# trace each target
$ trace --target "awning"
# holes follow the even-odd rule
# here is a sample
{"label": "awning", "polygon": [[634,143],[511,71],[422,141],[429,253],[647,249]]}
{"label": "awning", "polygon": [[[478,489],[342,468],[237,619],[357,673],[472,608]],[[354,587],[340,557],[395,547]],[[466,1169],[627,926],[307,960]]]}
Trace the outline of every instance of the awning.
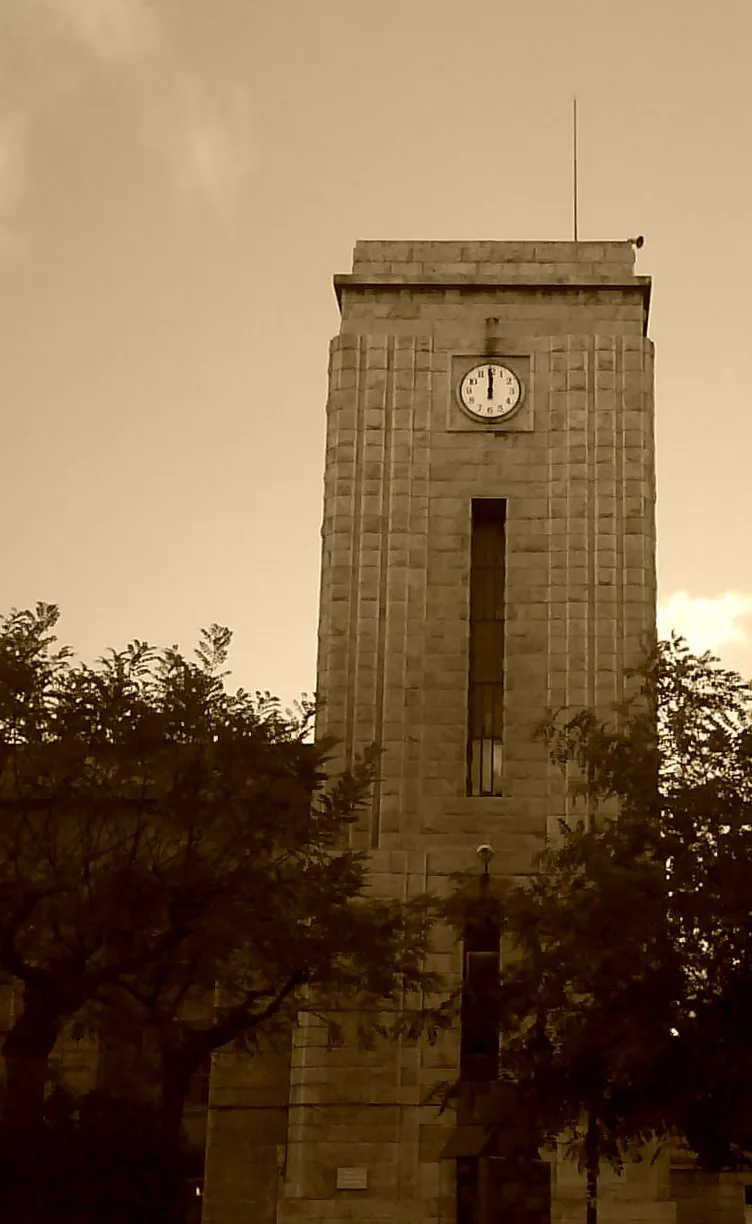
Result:
{"label": "awning", "polygon": [[486,1152],[494,1136],[493,1128],[480,1124],[464,1124],[457,1127],[453,1132],[440,1154],[440,1159],[455,1159],[469,1157],[479,1158]]}

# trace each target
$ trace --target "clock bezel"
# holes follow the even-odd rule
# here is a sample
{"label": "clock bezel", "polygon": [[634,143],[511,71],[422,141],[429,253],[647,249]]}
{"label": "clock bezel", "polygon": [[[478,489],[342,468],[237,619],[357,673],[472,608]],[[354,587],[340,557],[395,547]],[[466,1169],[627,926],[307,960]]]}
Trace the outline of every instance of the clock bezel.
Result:
{"label": "clock bezel", "polygon": [[[502,360],[485,358],[487,359],[478,361],[461,375],[457,385],[457,400],[463,412],[474,422],[491,426],[508,421],[520,410],[525,398],[525,385],[523,380],[513,368]],[[492,416],[478,414],[465,404],[462,392],[465,381],[477,370],[491,365],[496,366],[512,375],[517,382],[520,392],[519,397],[514,407],[500,414]]]}

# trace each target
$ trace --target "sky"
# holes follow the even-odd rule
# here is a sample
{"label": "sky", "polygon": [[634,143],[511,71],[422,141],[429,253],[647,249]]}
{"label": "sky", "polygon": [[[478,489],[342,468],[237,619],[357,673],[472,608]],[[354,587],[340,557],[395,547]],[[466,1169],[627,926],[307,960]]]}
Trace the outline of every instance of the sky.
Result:
{"label": "sky", "polygon": [[748,677],[752,675],[752,605],[749,338],[752,333],[752,228],[749,224],[752,7],[747,0],[632,0],[628,6],[602,0],[378,0],[0,0],[0,513],[5,524],[0,572],[0,613],[44,601],[60,605],[59,637],[87,662],[136,638],[192,651],[202,627],[217,622],[233,629],[230,686],[273,692],[287,702],[314,689],[328,339],[339,329],[331,275],[349,271],[356,239],[540,240],[572,238],[571,101],[578,95],[580,238],[596,240],[645,236],[636,271],[654,277],[650,333],[656,346],[660,632],[674,628]]}

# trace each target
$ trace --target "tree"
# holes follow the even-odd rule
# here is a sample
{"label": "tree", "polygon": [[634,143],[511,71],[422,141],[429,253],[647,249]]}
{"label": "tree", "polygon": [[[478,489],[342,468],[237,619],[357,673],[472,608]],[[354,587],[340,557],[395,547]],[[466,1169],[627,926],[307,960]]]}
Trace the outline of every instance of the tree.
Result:
{"label": "tree", "polygon": [[[299,1007],[321,1008],[338,995],[388,1013],[405,991],[408,1002],[438,988],[440,979],[423,967],[434,909],[431,901],[379,902],[367,892],[367,857],[349,849],[348,834],[375,774],[376,755],[369,753],[349,772],[331,778],[331,742],[315,743],[311,737],[313,702],[286,713],[269,694],[227,693],[224,682],[230,631],[215,625],[203,631],[195,664],[173,647],[159,654],[139,640],[90,666],[71,664],[69,649],[53,651],[57,607],[38,603],[34,611],[12,611],[0,628],[0,971],[23,986],[23,1007],[3,1045],[7,1089],[4,1114],[19,1132],[40,1125],[49,1057],[63,1026],[76,1016],[90,1024],[115,1016],[154,1028],[162,1051],[162,1118],[166,1134],[177,1134],[189,1077],[209,1052],[243,1035],[288,1021]],[[186,1003],[211,999],[219,981],[227,1002],[209,1012],[205,1024],[188,1030],[179,1022]]]}
{"label": "tree", "polygon": [[745,1035],[752,998],[752,907],[749,900],[748,865],[752,851],[752,685],[736,673],[722,668],[710,653],[695,656],[677,636],[660,644],[641,669],[641,684],[634,700],[616,711],[616,723],[601,722],[590,710],[548,723],[545,733],[555,759],[573,761],[581,770],[579,793],[593,805],[616,802],[621,814],[619,822],[605,822],[602,837],[614,840],[640,820],[648,852],[664,865],[664,923],[669,935],[671,954],[681,970],[670,1044],[653,1060],[653,1097],[661,1095],[674,1132],[685,1136],[705,1169],[744,1167],[752,1146],[752,1126],[748,1104],[752,1087],[752,1058]]}
{"label": "tree", "polygon": [[[500,970],[498,1009],[501,1040],[501,1080],[515,1086],[514,1118],[497,1118],[501,1126],[520,1131],[520,1104],[524,1105],[533,1151],[566,1135],[587,1173],[587,1223],[596,1224],[599,1168],[605,1159],[619,1169],[627,1149],[665,1130],[661,1102],[653,1102],[651,1077],[657,1048],[668,1046],[675,1009],[678,969],[661,916],[663,893],[663,864],[647,853],[636,829],[605,834],[563,826],[561,843],[543,851],[536,870],[524,884],[500,882],[496,887],[504,944],[510,951]],[[453,899],[456,926],[461,930],[475,903],[471,892],[458,892]]]}
{"label": "tree", "polygon": [[[502,1075],[516,1083],[532,1108],[539,1136],[570,1133],[587,1172],[587,1220],[595,1224],[599,1167],[604,1158],[618,1168],[630,1148],[654,1137],[686,1136],[704,1168],[734,1167],[745,1161],[752,1129],[746,1104],[752,1084],[752,1057],[743,1040],[752,998],[752,915],[745,875],[752,844],[750,686],[708,656],[694,657],[680,639],[671,639],[645,659],[634,696],[605,721],[589,710],[552,715],[540,729],[556,762],[578,768],[572,794],[584,807],[578,825],[562,824],[560,842],[548,847],[528,881],[500,889],[503,930],[514,951],[501,970],[499,1003],[502,1037]],[[468,903],[460,891],[454,899],[455,921]]]}

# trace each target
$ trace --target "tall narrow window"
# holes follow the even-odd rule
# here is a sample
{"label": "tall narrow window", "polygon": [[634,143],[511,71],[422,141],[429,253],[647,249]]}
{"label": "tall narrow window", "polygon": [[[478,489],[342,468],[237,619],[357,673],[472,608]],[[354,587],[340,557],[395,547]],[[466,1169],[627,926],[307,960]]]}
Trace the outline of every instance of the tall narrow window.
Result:
{"label": "tall narrow window", "polygon": [[499,1072],[499,1025],[498,1002],[500,967],[500,918],[497,904],[491,901],[480,902],[476,915],[467,924],[464,937],[463,990],[461,1012],[460,1080],[475,1083],[497,1080]]}
{"label": "tall narrow window", "polygon": [[485,1127],[477,1125],[481,1120],[471,1085],[487,1084],[499,1078],[499,1001],[501,916],[498,902],[487,895],[488,878],[480,880],[481,894],[466,922],[463,941],[463,981],[460,1036],[460,1096],[458,1102],[458,1129],[455,1136],[457,1224],[478,1224],[481,1219],[479,1192],[479,1160],[490,1137]]}
{"label": "tall narrow window", "polygon": [[502,754],[504,675],[505,553],[506,501],[502,499],[474,499],[472,506],[472,527],[470,581],[470,637],[467,768],[467,795],[498,795],[502,793]]}

